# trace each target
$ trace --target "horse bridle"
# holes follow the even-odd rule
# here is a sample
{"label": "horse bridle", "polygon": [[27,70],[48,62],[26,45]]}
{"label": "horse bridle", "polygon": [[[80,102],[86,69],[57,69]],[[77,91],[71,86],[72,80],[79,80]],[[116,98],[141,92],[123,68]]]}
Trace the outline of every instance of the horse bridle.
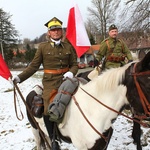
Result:
{"label": "horse bridle", "polygon": [[[148,101],[145,96],[136,78],[137,76],[144,75],[149,75],[150,73],[150,71],[141,72],[139,73],[135,73],[136,64],[134,66],[133,72],[132,74],[134,78],[135,83],[140,97],[142,104],[144,108],[145,113],[146,115],[141,117],[144,118],[147,118],[147,114],[148,115],[150,115],[150,103],[149,105]],[[137,116],[136,119],[137,117],[140,121],[139,121],[124,114],[111,108],[103,103],[93,96],[87,92],[82,88],[80,86],[80,90],[81,88],[82,90],[96,101],[108,109],[118,114],[119,115],[121,115],[133,121],[138,123],[144,127],[148,127],[148,128],[150,127],[149,124],[141,122],[141,119],[142,118]],[[101,133],[93,126],[85,115],[76,99],[74,95],[72,95],[73,98],[76,105],[85,119],[95,132],[100,135],[103,139],[105,139],[106,142],[107,138],[108,137],[106,137]]]}
{"label": "horse bridle", "polygon": [[[140,124],[145,127],[148,127],[149,129],[150,126],[147,124],[137,120],[126,115],[118,111],[117,111],[114,109],[106,105],[93,96],[87,92],[82,88],[80,86],[80,90],[81,89],[88,95],[94,99],[94,100],[108,109],[118,114],[119,115],[121,115],[127,118]],[[74,95],[72,95],[72,97],[76,105],[84,118],[94,131],[99,135],[100,135],[106,142],[108,138],[98,131],[92,124],[88,119],[82,110]]]}
{"label": "horse bridle", "polygon": [[136,87],[137,90],[139,95],[140,99],[144,112],[144,114],[139,116],[140,115],[136,115],[136,118],[145,119],[149,117],[150,117],[150,104],[147,99],[143,92],[143,90],[142,90],[140,85],[138,81],[137,80],[137,76],[150,75],[150,71],[147,71],[136,73],[136,69],[137,63],[135,63],[133,69],[133,73],[132,73]]}

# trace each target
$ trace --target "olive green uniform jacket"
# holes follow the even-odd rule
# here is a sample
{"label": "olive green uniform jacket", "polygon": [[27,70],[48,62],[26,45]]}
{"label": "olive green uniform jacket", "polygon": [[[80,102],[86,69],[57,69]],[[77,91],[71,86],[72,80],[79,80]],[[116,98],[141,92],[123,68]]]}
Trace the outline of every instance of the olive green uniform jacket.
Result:
{"label": "olive green uniform jacket", "polygon": [[[122,66],[126,64],[126,62],[124,61],[117,62],[108,60],[107,61],[107,57],[111,55],[115,57],[119,57],[124,56],[129,60],[133,60],[132,55],[130,51],[126,45],[122,40],[118,39],[114,39],[110,37],[108,37],[108,38],[101,42],[100,47],[100,49],[97,54],[96,57],[97,60],[100,61],[103,59],[104,59],[104,69],[116,68]],[[108,41],[108,46],[107,44]],[[108,47],[109,44],[109,49]],[[104,58],[105,56],[105,60]]]}
{"label": "olive green uniform jacket", "polygon": [[[20,74],[18,75],[21,81],[22,82],[31,76],[38,70],[40,65],[43,64],[43,65],[44,70],[53,70],[66,68],[68,67],[70,72],[72,72],[75,76],[78,70],[77,60],[77,56],[75,51],[73,47],[69,43],[65,42],[61,42],[61,44],[59,45],[55,45],[52,42],[48,41],[49,42],[44,42],[40,44],[38,49],[33,60],[29,66]],[[44,112],[45,116],[47,114],[47,110],[50,102],[50,93],[55,89],[57,90],[63,81],[63,77],[64,73],[60,74],[55,74],[45,73],[44,72],[42,81],[43,85],[43,90],[44,108]]]}

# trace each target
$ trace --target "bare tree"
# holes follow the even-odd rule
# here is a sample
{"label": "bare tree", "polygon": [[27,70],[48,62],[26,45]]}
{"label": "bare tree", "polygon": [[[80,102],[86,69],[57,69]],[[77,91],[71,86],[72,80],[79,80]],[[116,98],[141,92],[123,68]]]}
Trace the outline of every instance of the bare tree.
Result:
{"label": "bare tree", "polygon": [[[132,31],[140,29],[147,31],[149,30],[150,26],[150,0],[127,0],[126,3],[124,10],[124,11],[121,17],[123,18],[127,17],[129,19],[126,19],[125,23],[126,29],[130,29],[130,31]],[[123,16],[125,17],[122,17]]]}
{"label": "bare tree", "polygon": [[97,43],[97,39],[96,34],[98,30],[98,29],[95,23],[93,23],[89,18],[85,24],[86,28],[86,29],[90,40],[91,36],[95,38],[93,39],[94,41],[90,44],[96,44]]}
{"label": "bare tree", "polygon": [[92,7],[88,7],[89,15],[90,13],[90,19],[89,17],[88,22],[93,22],[94,25],[95,23],[95,30],[97,30],[93,32],[99,32],[101,34],[102,40],[106,38],[107,32],[107,28],[110,24],[115,23],[116,17],[116,11],[119,6],[120,2],[120,0],[93,0],[91,1],[92,3]]}

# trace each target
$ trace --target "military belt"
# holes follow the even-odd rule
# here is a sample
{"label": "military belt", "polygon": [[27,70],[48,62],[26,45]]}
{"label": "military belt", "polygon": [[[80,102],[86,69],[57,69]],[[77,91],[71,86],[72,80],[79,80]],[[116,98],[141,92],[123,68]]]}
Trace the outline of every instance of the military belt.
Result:
{"label": "military belt", "polygon": [[44,70],[44,73],[57,74],[61,74],[66,72],[70,69],[68,68],[64,68],[62,69],[50,70]]}
{"label": "military belt", "polygon": [[107,59],[107,61],[117,62],[124,61],[125,60],[125,56],[114,56],[116,57],[112,56],[108,56]]}

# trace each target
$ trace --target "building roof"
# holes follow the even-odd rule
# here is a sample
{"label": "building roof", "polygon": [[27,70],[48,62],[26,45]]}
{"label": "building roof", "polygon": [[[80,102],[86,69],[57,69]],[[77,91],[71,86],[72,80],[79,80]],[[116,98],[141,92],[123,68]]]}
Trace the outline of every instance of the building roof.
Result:
{"label": "building roof", "polygon": [[90,49],[87,50],[86,54],[90,54],[94,53],[94,52],[99,50],[100,48],[100,44],[96,44],[98,45],[91,45]]}

